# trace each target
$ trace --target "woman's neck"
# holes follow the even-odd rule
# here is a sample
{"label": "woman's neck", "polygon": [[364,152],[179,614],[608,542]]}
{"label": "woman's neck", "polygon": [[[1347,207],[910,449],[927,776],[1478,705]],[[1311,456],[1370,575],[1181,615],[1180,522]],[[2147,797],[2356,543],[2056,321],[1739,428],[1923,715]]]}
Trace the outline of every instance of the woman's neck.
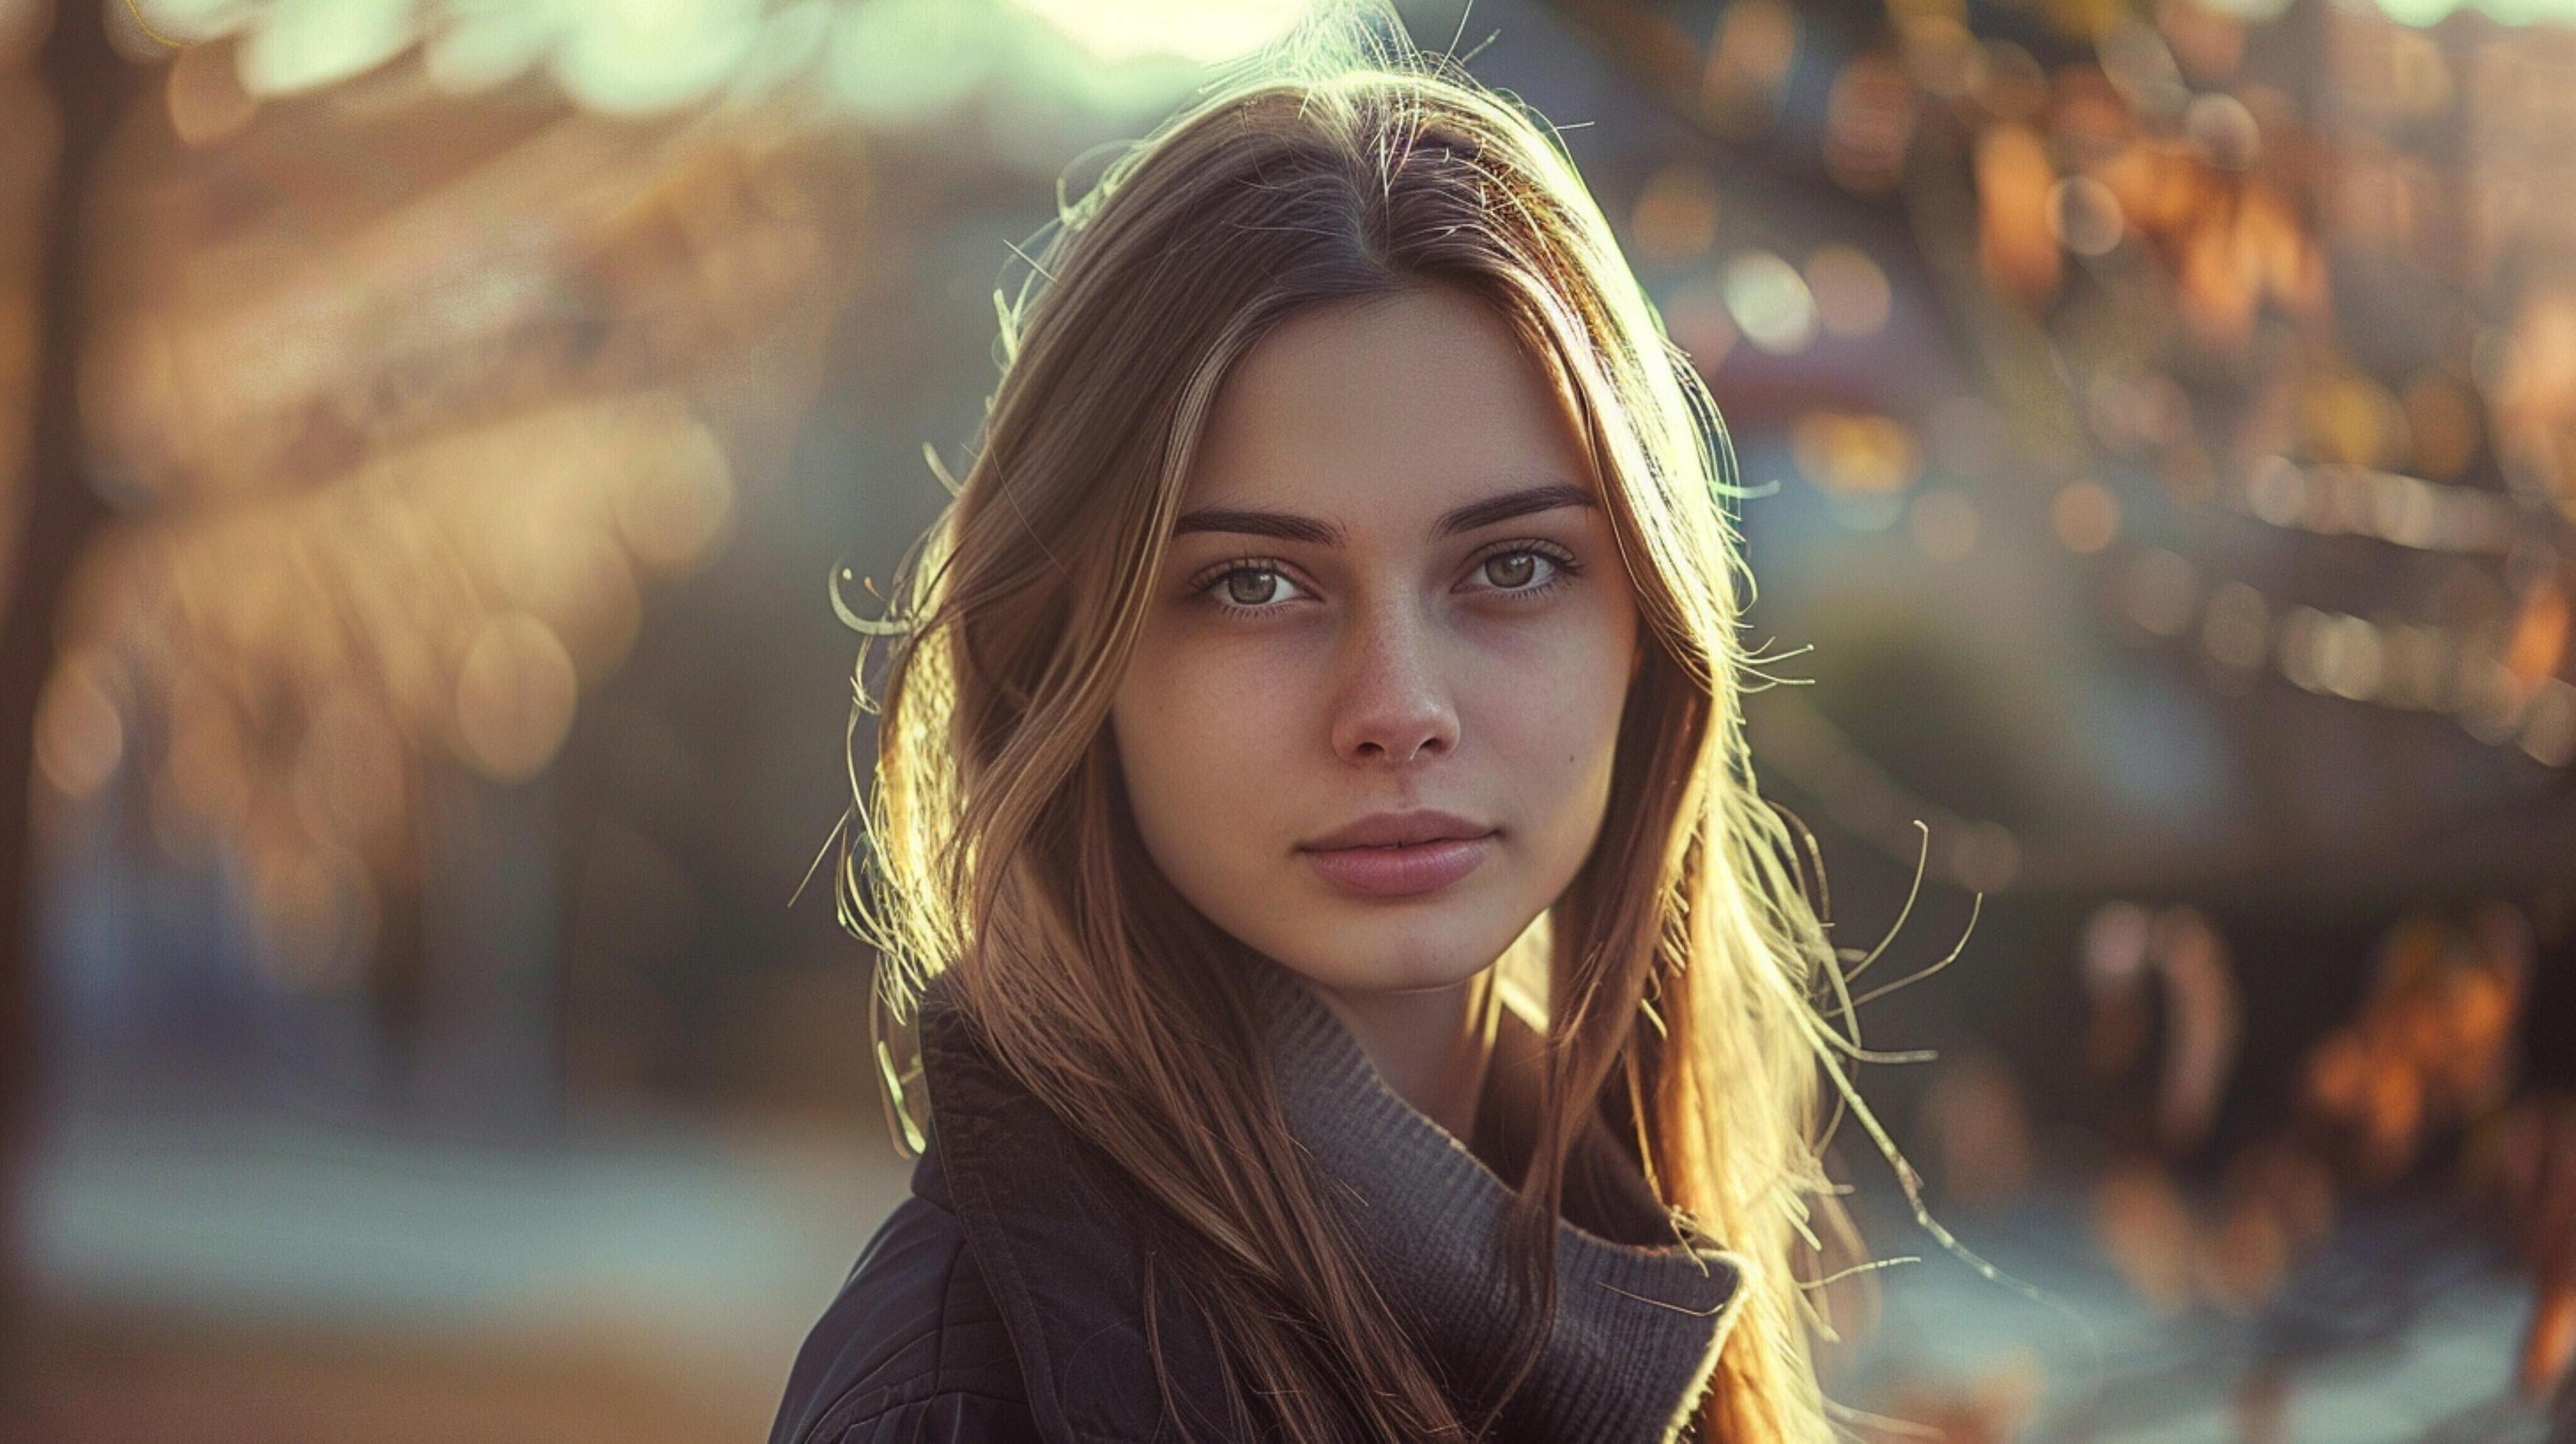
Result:
{"label": "woman's neck", "polygon": [[1299,978],[1341,1019],[1392,1090],[1463,1143],[1475,1137],[1478,1105],[1493,1058],[1501,1004],[1495,987],[1496,969],[1490,965],[1463,982],[1448,987],[1403,993],[1353,993]]}

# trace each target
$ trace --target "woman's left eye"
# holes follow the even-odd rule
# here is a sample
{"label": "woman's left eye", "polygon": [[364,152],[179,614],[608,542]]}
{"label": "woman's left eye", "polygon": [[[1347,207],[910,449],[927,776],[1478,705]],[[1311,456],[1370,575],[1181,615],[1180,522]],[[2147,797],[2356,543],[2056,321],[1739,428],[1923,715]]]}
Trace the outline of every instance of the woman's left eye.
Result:
{"label": "woman's left eye", "polygon": [[[1478,571],[1496,583],[1496,590],[1511,594],[1528,595],[1551,591],[1580,569],[1569,555],[1561,554],[1554,549],[1521,546],[1489,555],[1478,564]],[[1545,581],[1535,586],[1526,584],[1541,562],[1545,564]],[[1496,563],[1513,563],[1499,574],[1495,568]]]}

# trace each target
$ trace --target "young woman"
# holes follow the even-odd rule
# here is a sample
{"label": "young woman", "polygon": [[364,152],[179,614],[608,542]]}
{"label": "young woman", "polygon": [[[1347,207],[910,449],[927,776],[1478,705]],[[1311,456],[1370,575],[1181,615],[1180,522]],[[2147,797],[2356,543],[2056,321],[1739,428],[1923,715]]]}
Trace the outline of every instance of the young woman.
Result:
{"label": "young woman", "polygon": [[971,471],[907,568],[902,615],[862,628],[899,638],[878,711],[873,792],[840,872],[845,918],[884,954],[876,1047],[916,1169],[912,1196],[884,1223],[796,1361],[772,1441],[1256,1439],[1802,1440],[1829,1436],[1809,1352],[1812,1213],[1834,1217],[1814,1148],[1820,1062],[1850,1097],[1813,999],[1837,974],[1782,818],[1754,793],[1741,730],[1740,543],[1721,504],[1732,462],[1707,391],[1663,333],[1597,206],[1543,124],[1365,12],[1325,16],[1235,73],[1122,157],[1062,218],[1003,334],[1004,370]]}

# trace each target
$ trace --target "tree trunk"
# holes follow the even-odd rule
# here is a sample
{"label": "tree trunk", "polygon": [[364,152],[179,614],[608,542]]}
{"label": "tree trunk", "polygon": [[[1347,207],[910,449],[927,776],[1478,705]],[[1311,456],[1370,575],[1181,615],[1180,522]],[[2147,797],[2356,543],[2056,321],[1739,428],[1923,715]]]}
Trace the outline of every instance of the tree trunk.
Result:
{"label": "tree trunk", "polygon": [[60,5],[36,75],[36,102],[59,116],[60,145],[35,230],[30,295],[39,312],[27,449],[17,481],[22,501],[0,521],[19,532],[0,541],[7,595],[0,597],[0,1434],[22,1437],[7,1421],[31,1413],[31,1293],[26,1241],[26,1187],[36,1138],[42,1075],[31,814],[34,734],[39,694],[54,663],[61,594],[72,565],[106,513],[81,473],[74,368],[81,258],[78,231],[83,198],[115,116],[156,73],[123,59],[110,45],[100,0],[69,0]]}

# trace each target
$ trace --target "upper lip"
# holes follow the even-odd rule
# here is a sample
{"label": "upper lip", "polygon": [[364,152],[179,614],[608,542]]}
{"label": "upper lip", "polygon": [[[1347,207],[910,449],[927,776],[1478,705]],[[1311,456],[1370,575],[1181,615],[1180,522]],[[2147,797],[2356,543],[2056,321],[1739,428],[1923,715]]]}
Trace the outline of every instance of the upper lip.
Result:
{"label": "upper lip", "polygon": [[1327,850],[1363,846],[1409,845],[1438,840],[1479,838],[1495,830],[1491,827],[1448,812],[1427,810],[1372,813],[1302,844],[1305,850]]}

